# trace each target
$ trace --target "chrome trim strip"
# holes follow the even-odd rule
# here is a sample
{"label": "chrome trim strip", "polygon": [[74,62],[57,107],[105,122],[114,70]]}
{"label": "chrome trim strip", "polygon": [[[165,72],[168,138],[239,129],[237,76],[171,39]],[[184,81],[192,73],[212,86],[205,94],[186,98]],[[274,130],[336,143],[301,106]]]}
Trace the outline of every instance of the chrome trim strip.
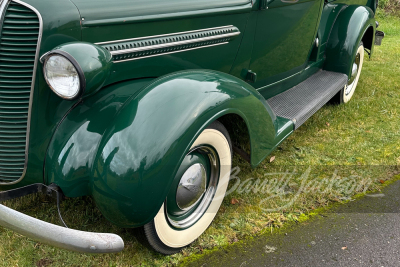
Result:
{"label": "chrome trim strip", "polygon": [[96,45],[101,45],[104,49],[108,50],[113,57],[113,62],[116,63],[129,61],[163,55],[171,54],[220,45],[227,44],[235,37],[241,34],[238,28],[232,25],[218,27],[201,29],[192,31],[180,32],[158,35],[127,39],[106,42],[96,43]]}
{"label": "chrome trim strip", "polygon": [[114,19],[86,20],[82,21],[82,27],[94,27],[124,24],[125,25],[131,23],[144,22],[165,20],[170,19],[180,19],[188,17],[201,16],[201,17],[219,14],[227,14],[249,12],[252,10],[253,4],[250,0],[248,3],[239,6],[223,7],[207,9],[203,9],[192,11],[184,11],[172,13],[158,14],[139,16],[118,18]]}
{"label": "chrome trim strip", "polygon": [[11,182],[5,183],[0,181],[0,185],[11,185],[16,184],[23,180],[26,174],[28,161],[29,149],[30,125],[31,127],[31,115],[33,98],[37,71],[37,67],[39,59],[39,54],[43,31],[43,20],[41,15],[37,9],[30,5],[26,3],[19,0],[9,0],[11,1],[4,0],[4,2],[14,2],[22,5],[30,9],[35,12],[38,17],[39,21],[39,30],[37,46],[34,65],[32,80],[30,97],[28,113],[27,127],[26,138],[25,159],[24,170],[22,176],[18,180]]}
{"label": "chrome trim strip", "polygon": [[239,33],[241,32],[233,32],[235,33],[224,34],[207,37],[205,37],[189,40],[180,41],[164,44],[154,45],[135,48],[122,50],[112,51],[110,51],[111,55],[118,55],[137,52],[141,52],[145,51],[158,49],[172,47],[182,45],[190,44],[207,41],[226,38],[229,37],[233,37],[241,34]]}
{"label": "chrome trim strip", "polygon": [[116,43],[128,42],[133,41],[149,39],[154,38],[165,37],[177,35],[182,34],[188,34],[200,32],[205,31],[214,30],[227,29],[225,28],[235,27],[232,25],[227,25],[229,26],[224,26],[212,28],[209,28],[197,30],[182,32],[173,33],[169,34],[156,35],[152,36],[141,37],[129,39],[125,39],[112,41],[103,42],[95,43],[97,45],[106,45]]}
{"label": "chrome trim strip", "polygon": [[45,60],[45,58],[53,51],[49,51],[47,52],[40,57],[39,61],[43,64]]}
{"label": "chrome trim strip", "polygon": [[228,44],[228,42],[224,42],[222,43],[221,43],[209,45],[193,48],[185,49],[182,50],[169,52],[146,56],[135,58],[128,59],[124,60],[115,61],[114,64],[123,62],[137,60],[146,58],[157,57],[155,56],[167,55],[182,52],[194,50],[202,48],[204,48],[216,46],[227,44]]}

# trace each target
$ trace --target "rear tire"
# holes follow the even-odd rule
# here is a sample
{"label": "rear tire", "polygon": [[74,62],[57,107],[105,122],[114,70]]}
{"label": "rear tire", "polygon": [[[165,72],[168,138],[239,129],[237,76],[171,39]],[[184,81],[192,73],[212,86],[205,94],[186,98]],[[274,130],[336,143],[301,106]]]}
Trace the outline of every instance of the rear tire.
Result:
{"label": "rear tire", "polygon": [[[194,241],[209,227],[217,213],[221,205],[226,192],[230,177],[232,154],[231,141],[227,130],[220,122],[215,121],[199,135],[187,155],[200,148],[201,154],[208,149],[215,152],[210,158],[210,164],[214,164],[218,163],[216,175],[211,171],[208,176],[208,187],[204,189],[204,193],[193,206],[192,210],[187,212],[190,215],[185,215],[184,219],[180,220],[170,215],[168,208],[171,204],[169,199],[165,201],[155,218],[149,223],[143,226],[142,230],[146,238],[149,245],[157,252],[167,255],[178,253],[183,248],[189,245]],[[195,165],[190,165],[185,171],[192,167]],[[215,162],[211,159],[216,156]],[[200,176],[195,176],[196,179]]]}
{"label": "rear tire", "polygon": [[356,65],[357,67],[357,72],[353,73],[349,80],[349,83],[336,95],[332,98],[331,102],[337,104],[345,104],[349,102],[354,94],[355,91],[358,84],[362,69],[364,60],[365,52],[364,47],[362,42],[361,42],[358,49],[356,53],[355,62],[353,63],[353,67],[354,69]]}

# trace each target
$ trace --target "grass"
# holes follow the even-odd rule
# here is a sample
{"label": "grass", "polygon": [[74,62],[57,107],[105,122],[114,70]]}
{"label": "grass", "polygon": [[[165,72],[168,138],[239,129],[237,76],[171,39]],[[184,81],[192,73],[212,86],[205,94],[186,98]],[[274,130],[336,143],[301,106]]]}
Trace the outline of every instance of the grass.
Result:
{"label": "grass", "polygon": [[379,3],[379,8],[383,10],[388,14],[395,15],[400,15],[400,0],[380,0]]}
{"label": "grass", "polygon": [[[95,207],[90,198],[71,199],[63,203],[62,207],[66,222],[73,228],[90,231],[113,232],[122,236],[126,243],[126,249],[121,253],[109,255],[91,255],[69,252],[38,243],[6,229],[0,227],[0,266],[155,266],[176,265],[200,255],[206,251],[228,245],[250,237],[272,231],[288,222],[305,220],[309,214],[322,207],[347,201],[350,197],[363,192],[366,187],[358,185],[368,183],[368,190],[378,190],[397,173],[400,162],[400,105],[400,18],[380,11],[377,18],[381,23],[380,28],[387,34],[382,47],[376,47],[373,58],[366,61],[360,82],[353,100],[349,104],[340,106],[326,105],[287,140],[258,168],[253,170],[240,158],[234,157],[234,165],[241,169],[239,174],[241,185],[236,192],[226,197],[219,213],[210,228],[193,245],[174,256],[163,256],[153,252],[137,241],[134,230],[117,228],[106,221]],[[6,203],[10,207],[49,222],[58,223],[57,213],[54,205],[46,197],[31,196]],[[259,187],[266,178],[266,174],[286,171],[297,172],[286,185]],[[336,184],[330,187],[325,184],[318,190],[318,183],[331,176],[336,172],[335,181],[353,181],[347,188]],[[305,173],[311,165],[311,172],[306,184],[300,174]],[[267,210],[281,206],[287,206],[272,212]],[[260,206],[260,201],[266,198],[271,199]],[[238,178],[230,185],[234,187]],[[276,159],[271,163],[271,156]]]}

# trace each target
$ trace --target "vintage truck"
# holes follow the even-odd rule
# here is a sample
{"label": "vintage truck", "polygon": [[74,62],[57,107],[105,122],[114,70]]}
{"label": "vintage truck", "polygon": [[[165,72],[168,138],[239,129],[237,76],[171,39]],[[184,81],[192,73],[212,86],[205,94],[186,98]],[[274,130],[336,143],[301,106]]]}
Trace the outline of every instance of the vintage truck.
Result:
{"label": "vintage truck", "polygon": [[[357,86],[365,57],[372,54],[376,40],[381,41],[382,33],[376,30],[378,24],[375,19],[377,0],[82,0],[0,0],[0,190],[0,202],[36,193],[44,193],[55,197],[58,205],[63,197],[91,196],[104,216],[117,226],[129,228],[139,227],[154,250],[166,254],[175,253],[198,238],[212,222],[223,200],[230,178],[232,151],[230,136],[235,130],[231,125],[242,125],[248,133],[251,148],[249,159],[251,166],[256,167],[283,141],[332,98],[346,104],[352,97]],[[85,232],[47,223],[0,205],[0,225],[47,244],[79,252],[98,253],[118,252],[124,248],[124,241],[115,234]]]}

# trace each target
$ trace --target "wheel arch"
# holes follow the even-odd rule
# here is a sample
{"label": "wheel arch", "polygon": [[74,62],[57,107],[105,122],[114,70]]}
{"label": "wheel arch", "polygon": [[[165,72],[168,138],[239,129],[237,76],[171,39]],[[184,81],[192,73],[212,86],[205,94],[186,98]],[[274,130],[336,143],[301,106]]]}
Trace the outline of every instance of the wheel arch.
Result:
{"label": "wheel arch", "polygon": [[251,163],[251,147],[252,149],[251,141],[251,137],[248,124],[243,117],[239,115],[234,113],[230,113],[222,116],[217,120],[222,123],[228,132],[232,142],[232,146],[234,150],[238,148],[246,154],[246,155],[241,154],[240,156],[250,163]]}
{"label": "wheel arch", "polygon": [[[252,146],[252,162],[257,164],[274,148],[276,131],[276,118],[266,102],[256,90],[246,83],[230,75],[214,71],[199,70],[179,72],[148,82],[131,81],[125,84],[125,90],[119,89],[120,85],[114,85],[107,89],[100,91],[104,96],[75,108],[66,118],[53,138],[46,163],[48,182],[57,183],[68,196],[92,195],[97,205],[105,217],[121,227],[134,227],[146,224],[155,216],[164,201],[175,174],[185,154],[202,131],[215,120],[231,117],[241,118],[247,126]],[[108,113],[98,114],[105,109],[101,103],[110,98],[116,98],[110,101]],[[73,156],[84,156],[88,157],[76,168]],[[121,101],[117,101],[116,89],[122,94]],[[92,123],[97,126],[97,130],[90,129]],[[129,87],[132,94],[128,97]]]}
{"label": "wheel arch", "polygon": [[367,28],[361,40],[362,40],[363,43],[365,48],[370,50],[372,55],[373,47],[374,49],[375,35],[375,30],[373,26],[371,26]]}
{"label": "wheel arch", "polygon": [[[352,5],[347,7],[341,11],[334,24],[329,37],[326,50],[326,61],[324,67],[325,70],[343,73],[350,77],[352,67],[356,54],[355,54],[361,41],[365,41],[368,49],[370,49],[372,54],[374,46],[375,28],[375,23],[374,12],[369,7]],[[371,33],[372,35],[372,41],[371,38]]]}

